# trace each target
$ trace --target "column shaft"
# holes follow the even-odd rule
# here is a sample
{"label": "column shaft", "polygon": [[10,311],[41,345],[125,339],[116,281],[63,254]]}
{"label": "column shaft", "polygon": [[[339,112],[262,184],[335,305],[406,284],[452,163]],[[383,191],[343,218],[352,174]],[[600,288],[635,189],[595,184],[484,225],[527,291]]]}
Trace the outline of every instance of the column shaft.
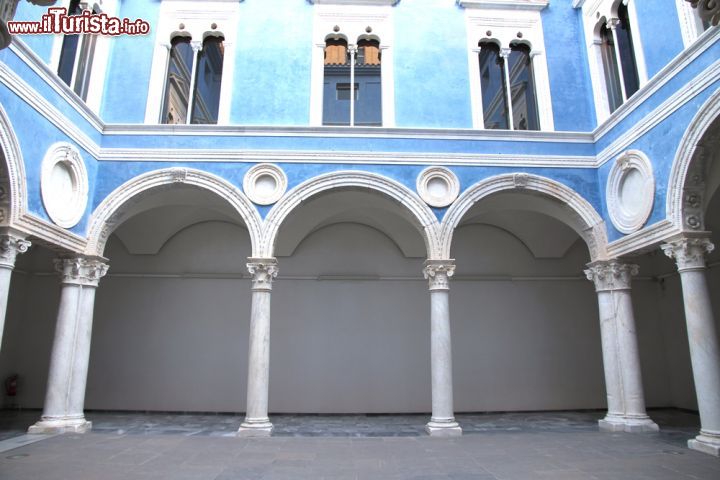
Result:
{"label": "column shaft", "polygon": [[19,237],[9,233],[0,235],[0,348],[1,348],[8,302],[10,285],[17,254],[26,252],[30,246],[30,242]]}

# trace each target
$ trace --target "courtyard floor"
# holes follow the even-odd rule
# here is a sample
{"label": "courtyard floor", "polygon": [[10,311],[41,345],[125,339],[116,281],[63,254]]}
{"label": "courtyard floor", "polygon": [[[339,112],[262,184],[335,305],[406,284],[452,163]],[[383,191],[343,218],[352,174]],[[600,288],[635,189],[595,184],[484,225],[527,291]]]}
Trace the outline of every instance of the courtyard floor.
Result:
{"label": "courtyard floor", "polygon": [[541,479],[563,480],[568,479],[720,479],[720,459],[686,449],[686,441],[698,432],[698,416],[677,410],[654,410],[649,413],[661,427],[660,433],[631,434],[598,432],[596,424],[603,412],[564,412],[457,415],[465,434],[457,438],[430,438],[423,433],[426,415],[352,415],[344,416],[276,415],[272,417],[276,429],[274,437],[247,439],[233,437],[242,417],[228,415],[145,414],[89,412],[87,418],[93,421],[93,432],[83,435],[25,436],[26,428],[37,420],[41,412],[0,411],[0,479],[15,480],[51,479],[145,480],[166,478],[174,480],[279,479],[470,479],[482,480]]}

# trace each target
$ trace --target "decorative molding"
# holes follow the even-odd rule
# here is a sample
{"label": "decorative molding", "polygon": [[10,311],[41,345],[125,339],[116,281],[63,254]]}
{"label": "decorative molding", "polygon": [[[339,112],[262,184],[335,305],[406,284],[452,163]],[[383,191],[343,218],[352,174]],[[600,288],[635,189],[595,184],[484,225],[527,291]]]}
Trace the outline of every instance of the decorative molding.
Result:
{"label": "decorative molding", "polygon": [[455,266],[453,258],[448,260],[427,260],[424,264],[423,273],[424,277],[429,283],[429,291],[444,291],[449,290],[449,279],[455,274]]}
{"label": "decorative molding", "polygon": [[457,5],[464,8],[500,9],[509,10],[525,10],[540,11],[546,8],[549,4],[549,0],[456,0]]}
{"label": "decorative molding", "polygon": [[428,258],[437,258],[439,242],[438,234],[439,224],[431,209],[427,206],[417,194],[398,182],[378,174],[369,172],[343,170],[317,176],[300,184],[291,190],[271,209],[265,220],[262,241],[257,251],[261,253],[261,257],[273,257],[274,250],[280,226],[293,210],[310,198],[324,191],[340,188],[354,187],[378,192],[398,202],[399,205],[407,210],[424,239],[428,252]]}
{"label": "decorative molding", "polygon": [[714,26],[720,25],[720,3],[716,0],[687,0],[692,6],[694,8],[698,9],[698,13],[701,18],[709,21]]}
{"label": "decorative molding", "polygon": [[450,170],[443,167],[433,166],[425,169],[418,175],[416,183],[416,189],[420,196],[429,206],[442,208],[446,207],[453,203],[458,197],[460,189],[460,183],[456,175]]}
{"label": "decorative molding", "polygon": [[192,185],[210,191],[228,202],[238,214],[248,229],[253,250],[256,251],[260,242],[262,227],[262,222],[256,209],[244,193],[224,179],[207,172],[188,168],[171,168],[152,171],[133,178],[118,187],[106,197],[95,210],[88,222],[88,238],[85,252],[89,255],[102,256],[108,237],[116,227],[126,219],[128,205],[140,200],[143,195],[160,187],[170,185],[179,181],[185,184]]}
{"label": "decorative molding", "polygon": [[243,182],[243,190],[250,200],[259,205],[270,205],[276,203],[283,195],[287,189],[288,180],[284,171],[276,165],[264,163],[253,166],[245,175]]}
{"label": "decorative molding", "polygon": [[252,257],[248,259],[247,268],[252,278],[252,291],[266,291],[268,292],[272,290],[272,283],[278,274],[278,269],[277,260],[274,258],[256,258]]}
{"label": "decorative molding", "polygon": [[696,233],[684,233],[670,239],[666,243],[662,245],[662,249],[665,254],[676,261],[679,272],[703,270],[706,269],[705,256],[714,250],[714,245],[710,240],[710,232],[698,232]]}
{"label": "decorative molding", "polygon": [[624,263],[614,259],[611,260],[592,262],[584,272],[588,280],[593,281],[597,292],[624,290],[629,290],[631,286],[632,277],[639,273],[639,269],[638,265]]}
{"label": "decorative molding", "polygon": [[27,252],[31,244],[31,242],[12,234],[3,233],[5,234],[0,234],[0,268],[12,269],[14,268],[17,255],[23,253]]}
{"label": "decorative molding", "polygon": [[60,275],[62,284],[69,285],[76,285],[92,287],[97,287],[101,278],[108,272],[108,264],[105,258],[97,257],[88,257],[77,256],[69,258],[58,258],[54,260],[55,271]]}
{"label": "decorative molding", "polygon": [[41,171],[41,196],[47,214],[54,223],[63,228],[70,228],[76,225],[84,215],[88,200],[89,183],[86,167],[78,150],[73,145],[63,142],[59,142],[50,146],[42,162]]}
{"label": "decorative molding", "polygon": [[608,244],[607,251],[607,256],[611,258],[617,258],[622,256],[654,249],[664,240],[681,232],[669,220],[663,220],[631,234],[622,237]]}
{"label": "decorative molding", "polygon": [[13,223],[13,228],[24,233],[33,238],[34,243],[44,245],[53,250],[63,250],[75,253],[82,253],[86,250],[87,240],[84,238],[54,224],[28,213],[24,213],[17,221]]}
{"label": "decorative molding", "polygon": [[11,191],[5,192],[5,197],[0,200],[0,223],[12,225],[27,211],[28,196],[24,161],[20,147],[11,122],[2,104],[0,104],[0,148],[5,159],[4,165],[0,164],[0,170],[3,171],[6,183],[3,187],[8,186]]}
{"label": "decorative molding", "polygon": [[394,6],[398,4],[401,0],[307,0],[309,4],[324,5],[344,5],[367,6]]}
{"label": "decorative molding", "polygon": [[[635,232],[644,226],[651,213],[655,194],[655,181],[651,162],[645,154],[638,150],[628,150],[618,157],[609,174],[606,187],[606,197],[608,212],[611,220],[616,229],[626,234]],[[639,175],[640,185],[630,185],[633,190],[640,189],[639,198],[625,199],[626,189],[625,183],[631,180],[631,175]]]}
{"label": "decorative molding", "polygon": [[563,184],[547,178],[532,174],[526,174],[522,182],[523,186],[519,188],[516,183],[517,173],[511,173],[494,176],[484,179],[465,190],[448,210],[441,225],[441,233],[440,256],[431,258],[449,258],[453,236],[455,230],[464,216],[472,206],[486,197],[498,192],[524,190],[531,192],[539,193],[558,201],[576,216],[576,225],[568,225],[575,229],[587,244],[592,260],[600,260],[606,258],[607,238],[606,227],[602,218],[592,206],[582,195]]}

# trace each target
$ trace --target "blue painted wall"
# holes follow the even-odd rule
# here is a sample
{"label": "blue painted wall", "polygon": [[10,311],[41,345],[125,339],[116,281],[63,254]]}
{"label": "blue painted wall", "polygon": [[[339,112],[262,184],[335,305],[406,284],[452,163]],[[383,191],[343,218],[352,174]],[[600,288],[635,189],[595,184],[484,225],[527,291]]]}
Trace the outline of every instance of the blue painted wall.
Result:
{"label": "blue painted wall", "polygon": [[394,57],[395,113],[397,127],[421,127],[472,128],[472,121],[464,13],[462,9],[457,7],[454,0],[414,0],[400,2],[394,9],[395,40]]}
{"label": "blue painted wall", "polygon": [[[21,35],[20,37],[44,62],[49,63],[51,55],[53,42],[55,37],[52,35]],[[26,0],[20,0],[14,20],[21,21],[38,21],[47,11],[47,7],[42,7],[31,4]]]}
{"label": "blue painted wall", "polygon": [[[649,79],[653,76],[684,49],[675,0],[654,0],[650,1],[635,1],[635,6],[637,13],[641,40]],[[639,32],[633,32],[633,37],[637,36]]]}
{"label": "blue painted wall", "polygon": [[547,58],[555,131],[592,131],[596,124],[593,96],[581,17],[581,10],[572,8],[572,0],[553,0],[548,7],[541,12],[545,42],[545,53]]}
{"label": "blue painted wall", "polygon": [[[156,39],[152,26],[157,24],[160,4],[159,0],[142,1],[132,0],[124,0],[121,4],[119,16],[123,18],[136,19],[143,19],[151,23],[151,33],[144,36],[121,36],[113,39],[108,66],[106,73],[104,96],[101,108],[101,116],[106,123],[144,123],[149,84],[150,72]],[[157,93],[162,96],[162,91]]]}

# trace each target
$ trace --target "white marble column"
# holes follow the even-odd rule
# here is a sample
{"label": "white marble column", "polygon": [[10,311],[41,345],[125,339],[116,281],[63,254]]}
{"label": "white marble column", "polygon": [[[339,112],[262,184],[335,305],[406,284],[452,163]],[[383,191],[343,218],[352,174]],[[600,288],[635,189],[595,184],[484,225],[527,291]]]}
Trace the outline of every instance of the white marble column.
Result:
{"label": "white marble column", "polygon": [[0,347],[2,344],[2,338],[4,329],[11,278],[14,267],[17,254],[26,252],[32,243],[16,235],[8,233],[4,233],[0,235]]}
{"label": "white marble column", "polygon": [[277,276],[278,270],[276,258],[250,258],[247,267],[252,277],[252,306],[250,330],[246,417],[238,432],[238,436],[269,436],[274,428],[268,417],[269,365],[269,355],[272,281]]}
{"label": "white marble column", "polygon": [[108,267],[104,260],[99,258],[77,257],[56,259],[55,267],[61,277],[61,295],[51,358],[45,402],[41,420],[29,428],[29,433],[63,433],[68,432],[83,433],[91,429],[91,422],[86,421],[84,415],[84,404],[90,349],[95,291],[101,278],[106,274]]}
{"label": "white marble column", "polygon": [[431,298],[431,367],[432,389],[432,414],[430,422],[426,426],[426,431],[432,436],[457,436],[462,434],[462,430],[454,417],[452,369],[452,354],[449,309],[449,278],[454,274],[455,266],[452,260],[427,260],[423,272],[426,279],[428,279]]}
{"label": "white marble column", "polygon": [[692,367],[701,423],[700,435],[688,442],[689,448],[720,457],[720,347],[710,300],[710,294],[705,275],[705,255],[713,250],[715,245],[705,236],[682,236],[672,239],[662,246],[663,251],[676,261],[681,280]]}
{"label": "white marble column", "polygon": [[585,272],[588,279],[594,282],[598,298],[603,359],[607,395],[608,411],[606,417],[599,421],[600,430],[634,432],[657,431],[659,427],[648,416],[646,412],[638,345],[631,295],[631,278],[638,273],[638,266],[622,263],[616,260],[592,262]]}

